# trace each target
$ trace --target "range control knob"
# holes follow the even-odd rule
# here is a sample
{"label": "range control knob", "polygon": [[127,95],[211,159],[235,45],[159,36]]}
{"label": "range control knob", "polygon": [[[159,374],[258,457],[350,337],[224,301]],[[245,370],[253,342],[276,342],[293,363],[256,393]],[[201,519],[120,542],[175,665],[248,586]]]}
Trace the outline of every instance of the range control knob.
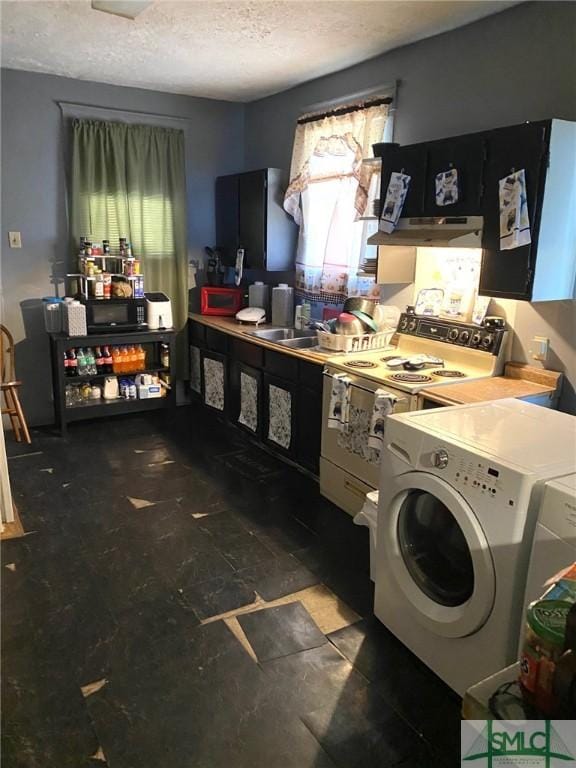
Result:
{"label": "range control knob", "polygon": [[482,347],[487,350],[490,349],[493,343],[494,339],[494,335],[489,333],[490,334],[486,334],[482,340]]}
{"label": "range control knob", "polygon": [[459,335],[459,331],[458,328],[453,328],[449,330],[448,336],[449,340],[455,341],[457,340]]}
{"label": "range control knob", "polygon": [[438,449],[440,450],[435,451],[432,456],[433,466],[440,469],[444,469],[448,465],[449,457],[446,451],[442,449]]}
{"label": "range control knob", "polygon": [[462,330],[460,334],[459,339],[462,344],[467,344],[470,338],[470,332],[467,330]]}
{"label": "range control knob", "polygon": [[408,318],[403,316],[400,322],[400,330],[402,331],[406,330],[408,323]]}
{"label": "range control knob", "polygon": [[416,330],[417,325],[417,321],[414,319],[412,319],[408,324],[408,331],[412,332]]}
{"label": "range control knob", "polygon": [[472,345],[477,346],[481,343],[482,337],[480,332],[475,332],[472,337]]}

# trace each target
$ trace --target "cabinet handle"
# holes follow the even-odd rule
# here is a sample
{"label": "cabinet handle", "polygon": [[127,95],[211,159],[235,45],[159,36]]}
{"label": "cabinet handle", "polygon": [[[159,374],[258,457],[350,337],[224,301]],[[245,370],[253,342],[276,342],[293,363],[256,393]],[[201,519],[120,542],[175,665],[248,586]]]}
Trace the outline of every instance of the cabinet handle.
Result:
{"label": "cabinet handle", "polygon": [[359,488],[349,481],[345,480],[344,484],[345,488],[356,495],[361,497],[363,500],[367,494],[363,490]]}

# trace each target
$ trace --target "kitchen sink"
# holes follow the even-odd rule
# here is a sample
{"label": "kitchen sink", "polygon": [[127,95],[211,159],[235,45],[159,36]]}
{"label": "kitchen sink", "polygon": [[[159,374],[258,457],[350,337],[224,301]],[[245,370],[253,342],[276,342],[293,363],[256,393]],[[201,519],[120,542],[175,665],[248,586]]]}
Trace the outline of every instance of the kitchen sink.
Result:
{"label": "kitchen sink", "polygon": [[274,342],[279,345],[293,349],[314,348],[318,346],[318,340],[315,334],[313,336],[309,336],[290,338]]}
{"label": "kitchen sink", "polygon": [[275,328],[273,329],[267,329],[248,331],[247,334],[270,342],[285,347],[293,349],[308,349],[318,347],[317,334],[314,330],[302,330],[291,328]]}
{"label": "kitchen sink", "polygon": [[251,335],[275,343],[284,343],[288,341],[292,341],[306,339],[316,339],[317,333],[311,330],[299,330],[292,328],[276,328],[274,329],[267,329],[248,331],[246,335]]}

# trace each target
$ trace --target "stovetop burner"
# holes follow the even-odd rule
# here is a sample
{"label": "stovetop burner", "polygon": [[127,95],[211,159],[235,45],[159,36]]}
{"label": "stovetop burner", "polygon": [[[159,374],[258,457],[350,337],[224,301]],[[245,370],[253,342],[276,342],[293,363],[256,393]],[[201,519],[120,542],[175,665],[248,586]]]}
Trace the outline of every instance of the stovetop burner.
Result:
{"label": "stovetop burner", "polygon": [[433,381],[432,377],[427,375],[422,374],[405,372],[406,373],[397,373],[390,376],[387,379],[398,382],[411,383],[425,383]]}
{"label": "stovetop burner", "polygon": [[369,369],[376,368],[378,364],[367,360],[359,359],[357,360],[346,361],[345,364],[350,367],[362,369]]}
{"label": "stovetop burner", "polygon": [[432,375],[439,377],[452,378],[463,378],[467,375],[458,370],[445,369],[436,370],[432,371]]}

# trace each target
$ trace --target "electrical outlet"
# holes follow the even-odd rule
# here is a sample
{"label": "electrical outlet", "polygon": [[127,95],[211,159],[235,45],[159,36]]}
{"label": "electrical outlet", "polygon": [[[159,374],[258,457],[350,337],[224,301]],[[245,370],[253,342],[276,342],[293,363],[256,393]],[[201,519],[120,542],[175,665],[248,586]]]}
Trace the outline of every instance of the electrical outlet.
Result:
{"label": "electrical outlet", "polygon": [[546,362],[548,356],[549,348],[550,343],[548,338],[539,336],[535,336],[532,340],[533,348],[529,351],[533,359],[542,362]]}
{"label": "electrical outlet", "polygon": [[18,231],[9,231],[8,236],[9,234],[9,244],[11,248],[22,248],[21,237],[21,233]]}

